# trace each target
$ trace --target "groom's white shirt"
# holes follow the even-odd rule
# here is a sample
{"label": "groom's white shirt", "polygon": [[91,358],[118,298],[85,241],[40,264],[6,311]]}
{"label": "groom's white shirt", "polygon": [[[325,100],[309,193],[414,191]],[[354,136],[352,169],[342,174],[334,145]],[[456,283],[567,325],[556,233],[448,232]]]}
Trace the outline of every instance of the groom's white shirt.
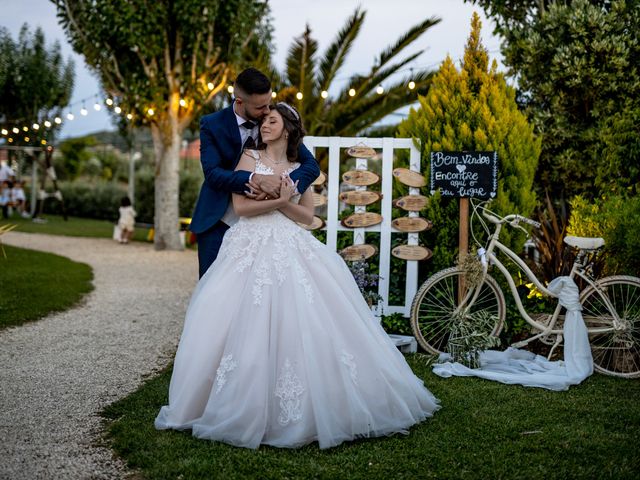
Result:
{"label": "groom's white shirt", "polygon": [[[251,131],[241,126],[246,120],[240,116],[236,113],[234,108],[234,113],[236,118],[241,139],[241,144],[242,146],[250,135],[256,140],[258,132],[258,128],[257,123]],[[232,201],[230,201],[227,209],[225,213],[221,219],[222,222],[229,226],[236,224],[239,219],[238,215],[234,212]],[[252,173],[249,180],[251,180],[253,173]]]}

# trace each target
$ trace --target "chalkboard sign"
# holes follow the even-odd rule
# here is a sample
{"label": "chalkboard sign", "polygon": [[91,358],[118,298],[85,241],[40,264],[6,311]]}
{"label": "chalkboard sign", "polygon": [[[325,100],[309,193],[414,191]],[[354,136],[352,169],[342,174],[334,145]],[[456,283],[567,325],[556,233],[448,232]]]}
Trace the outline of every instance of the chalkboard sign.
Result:
{"label": "chalkboard sign", "polygon": [[495,198],[497,190],[498,162],[497,152],[431,152],[430,185],[432,195],[439,188],[442,195],[447,197],[474,198],[484,199]]}

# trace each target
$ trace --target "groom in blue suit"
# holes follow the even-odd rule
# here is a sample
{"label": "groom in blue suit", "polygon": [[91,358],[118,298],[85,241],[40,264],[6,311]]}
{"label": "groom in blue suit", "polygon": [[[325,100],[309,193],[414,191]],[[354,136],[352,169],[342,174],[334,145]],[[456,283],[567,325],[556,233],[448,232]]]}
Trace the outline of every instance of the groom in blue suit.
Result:
{"label": "groom in blue suit", "polygon": [[[259,200],[268,196],[275,198],[279,197],[280,178],[275,175],[262,175],[240,170],[234,171],[244,148],[252,148],[259,143],[259,124],[262,118],[268,114],[272,98],[271,83],[263,73],[254,68],[248,68],[239,74],[234,84],[234,102],[230,106],[212,114],[203,116],[200,122],[201,160],[204,176],[204,180],[189,229],[197,235],[200,278],[204,274],[217,257],[226,230],[237,221],[231,202],[231,192],[242,193]],[[319,175],[319,168],[317,162],[311,153],[304,145],[300,145],[298,157],[301,166],[290,174],[293,181],[298,181],[298,189],[300,193],[304,192]]]}

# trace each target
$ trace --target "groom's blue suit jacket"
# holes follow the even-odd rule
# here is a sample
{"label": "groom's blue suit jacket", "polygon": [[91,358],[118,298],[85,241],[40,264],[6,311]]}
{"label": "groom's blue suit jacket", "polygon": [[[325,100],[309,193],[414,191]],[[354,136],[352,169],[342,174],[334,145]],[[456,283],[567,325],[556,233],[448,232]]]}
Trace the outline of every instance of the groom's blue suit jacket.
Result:
{"label": "groom's blue suit jacket", "polygon": [[[204,175],[204,180],[195,209],[190,227],[190,230],[197,234],[206,231],[218,222],[226,212],[233,192],[241,193],[247,189],[245,185],[248,181],[251,172],[245,171],[234,171],[241,155],[241,138],[235,114],[232,105],[217,112],[202,117],[200,123],[200,157]],[[297,161],[302,165],[289,175],[294,181],[298,181],[298,191],[303,193],[319,175],[319,166],[311,153],[304,145],[300,145]]]}

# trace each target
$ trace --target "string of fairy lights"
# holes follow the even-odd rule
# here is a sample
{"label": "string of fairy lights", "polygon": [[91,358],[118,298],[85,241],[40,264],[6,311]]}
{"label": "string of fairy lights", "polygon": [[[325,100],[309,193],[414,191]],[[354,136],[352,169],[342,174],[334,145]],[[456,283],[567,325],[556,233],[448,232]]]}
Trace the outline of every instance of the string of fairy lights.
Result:
{"label": "string of fairy lights", "polygon": [[[35,143],[44,146],[48,145],[47,134],[53,128],[61,126],[66,121],[73,121],[77,118],[87,117],[90,111],[87,107],[91,100],[94,100],[93,108],[96,112],[102,110],[103,106],[111,110],[118,115],[122,115],[129,121],[133,120],[135,116],[133,112],[124,112],[122,107],[112,98],[108,97],[101,102],[99,95],[92,95],[66,106],[66,115],[57,115],[53,118],[48,118],[32,123],[25,120],[12,120],[5,122],[6,126],[0,129],[0,138],[4,138],[7,144],[22,143],[31,144]],[[148,121],[157,113],[153,106],[148,106],[145,112]],[[414,80],[409,80],[406,86],[409,91],[415,90],[417,85]],[[189,98],[180,98],[179,104],[183,109],[189,105]],[[375,90],[376,95],[382,95],[386,92],[382,85],[378,85]],[[350,88],[347,93],[351,97],[355,97],[358,93],[355,88]],[[298,101],[302,101],[304,97],[303,92],[299,91],[294,95]],[[321,99],[326,99],[330,96],[328,91],[324,90],[320,92]],[[207,82],[207,88],[211,91],[216,87],[212,82]],[[410,78],[413,77],[414,66],[397,72],[410,70]],[[233,85],[228,85],[227,92],[233,96]],[[74,113],[79,105],[80,109],[77,117]],[[277,98],[277,92],[273,91],[272,97]],[[436,64],[425,67],[430,68]]]}
{"label": "string of fairy lights", "polygon": [[[93,110],[98,112],[104,107],[112,110],[115,114],[122,115],[129,121],[134,120],[134,114],[130,112],[124,112],[121,106],[119,106],[113,98],[107,97],[101,103],[99,95],[92,95],[71,104],[65,107],[66,114],[44,119],[33,123],[25,121],[14,120],[6,122],[7,126],[0,129],[0,134],[8,144],[21,143],[31,144],[35,143],[44,146],[48,144],[47,133],[53,128],[61,126],[65,122],[70,122],[89,115],[90,109],[86,106],[93,100]],[[154,116],[156,112],[153,106],[149,106],[145,112],[148,119]],[[187,107],[190,99],[180,98],[179,105],[183,108]],[[383,95],[386,89],[380,84],[375,91],[377,95]],[[411,80],[407,84],[408,90],[413,91],[416,87],[415,81]],[[320,92],[321,99],[328,99],[329,91],[324,90]],[[357,93],[356,89],[350,88],[347,93],[351,97],[355,97]],[[299,101],[303,100],[304,96],[299,90],[294,97]],[[231,96],[234,92],[233,85],[228,85],[227,91]],[[212,91],[216,86],[210,82],[206,86]],[[275,90],[271,95],[274,99],[278,96]],[[79,113],[76,109],[80,106]]]}

